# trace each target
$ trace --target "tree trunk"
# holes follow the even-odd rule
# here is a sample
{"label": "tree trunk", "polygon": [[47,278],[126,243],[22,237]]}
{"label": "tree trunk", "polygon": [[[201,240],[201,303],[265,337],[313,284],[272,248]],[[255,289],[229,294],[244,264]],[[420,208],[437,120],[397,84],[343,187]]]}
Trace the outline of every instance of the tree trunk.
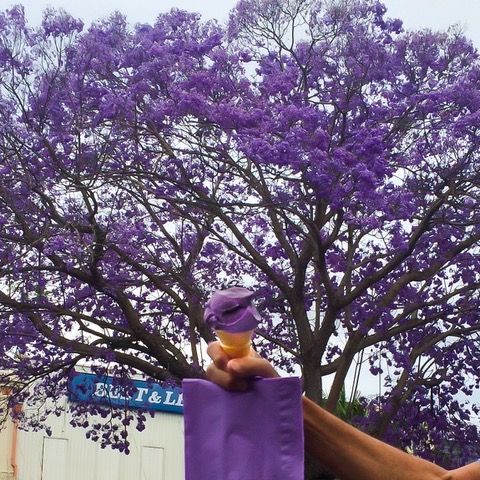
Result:
{"label": "tree trunk", "polygon": [[336,371],[334,378],[325,407],[328,412],[335,412],[338,403],[341,395],[341,393],[345,386],[345,380],[355,355],[356,351],[349,340],[341,356],[341,361]]}

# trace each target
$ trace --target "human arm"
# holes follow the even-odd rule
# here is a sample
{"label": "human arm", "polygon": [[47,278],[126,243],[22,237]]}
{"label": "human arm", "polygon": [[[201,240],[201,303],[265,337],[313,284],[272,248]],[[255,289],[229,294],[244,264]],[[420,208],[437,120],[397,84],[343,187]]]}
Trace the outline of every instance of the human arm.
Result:
{"label": "human arm", "polygon": [[313,457],[318,459],[327,469],[343,480],[355,479],[360,480],[442,480],[447,472],[442,468],[434,464],[413,456],[380,441],[364,433],[329,413],[305,397],[302,400],[303,406],[305,441],[306,449]]}
{"label": "human arm", "polygon": [[[306,449],[326,468],[343,480],[480,480],[480,463],[476,462],[454,471],[449,472],[438,466],[388,445],[360,431],[326,411],[308,399],[302,397]],[[218,343],[209,344],[208,352],[214,363],[207,369],[207,377],[225,388],[232,390],[244,390],[248,388],[248,378],[253,376],[274,377],[278,375],[269,362],[261,358],[252,350],[248,357],[230,359],[223,351]]]}
{"label": "human arm", "polygon": [[448,472],[441,480],[480,480],[480,460],[457,469]]}

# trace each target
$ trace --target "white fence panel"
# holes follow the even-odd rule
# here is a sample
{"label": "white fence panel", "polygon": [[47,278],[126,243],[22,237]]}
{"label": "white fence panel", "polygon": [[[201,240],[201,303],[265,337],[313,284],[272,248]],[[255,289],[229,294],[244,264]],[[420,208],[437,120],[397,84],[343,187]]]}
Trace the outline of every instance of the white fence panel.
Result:
{"label": "white fence panel", "polygon": [[85,438],[85,430],[81,428],[74,428],[69,425],[69,415],[51,416],[46,420],[52,431],[52,437],[47,437],[44,432],[19,431],[17,450],[18,480],[184,480],[183,435],[183,415],[175,413],[156,412],[154,418],[148,418],[145,430],[139,433],[134,426],[128,430],[131,454],[126,455],[110,448],[101,449],[99,444]]}
{"label": "white fence panel", "polygon": [[158,447],[142,446],[140,466],[140,473],[139,480],[165,480],[164,473],[164,449]]}
{"label": "white fence panel", "polygon": [[63,438],[52,438],[44,437],[43,442],[42,469],[42,480],[64,480],[67,478],[69,451],[68,447],[69,443],[67,439]]}

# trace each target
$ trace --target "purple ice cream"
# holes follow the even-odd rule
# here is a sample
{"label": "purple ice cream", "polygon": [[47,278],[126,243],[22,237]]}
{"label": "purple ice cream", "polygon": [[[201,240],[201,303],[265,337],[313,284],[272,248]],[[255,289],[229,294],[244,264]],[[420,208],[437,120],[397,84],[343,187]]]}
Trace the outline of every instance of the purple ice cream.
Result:
{"label": "purple ice cream", "polygon": [[231,333],[239,333],[254,330],[260,321],[260,315],[252,301],[254,294],[246,288],[238,287],[233,287],[225,290],[219,290],[215,292],[207,304],[204,316],[206,323],[215,330],[219,330]]}

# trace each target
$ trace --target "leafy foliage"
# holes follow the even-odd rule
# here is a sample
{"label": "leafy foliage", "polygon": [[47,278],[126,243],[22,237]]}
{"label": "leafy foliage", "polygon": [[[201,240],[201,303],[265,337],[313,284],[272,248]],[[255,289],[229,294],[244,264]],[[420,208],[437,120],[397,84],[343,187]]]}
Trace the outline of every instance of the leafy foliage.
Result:
{"label": "leafy foliage", "polygon": [[[214,338],[203,321],[203,304],[214,289],[235,285],[253,286],[264,320],[256,340],[258,348],[288,372],[301,368],[307,395],[320,402],[324,375],[335,376],[326,406],[334,411],[354,362],[362,354],[375,374],[383,373],[387,380],[380,407],[367,417],[376,434],[403,447],[413,444],[426,455],[446,450],[462,431],[460,463],[470,456],[469,446],[478,438],[475,427],[464,430],[472,412],[469,404],[455,404],[458,394],[471,395],[478,386],[479,187],[478,132],[480,106],[478,53],[459,32],[403,32],[401,21],[387,18],[384,6],[375,0],[241,0],[233,11],[227,28],[179,9],[158,16],[154,24],[131,27],[119,12],[87,28],[63,11],[47,10],[40,28],[28,27],[21,6],[4,11],[0,17],[0,320],[2,328],[0,369],[15,377],[18,399],[35,383],[33,397],[61,395],[74,365],[87,362],[94,371],[126,377],[140,373],[163,382],[203,376],[202,345]],[[378,353],[389,369],[380,372]]]}

